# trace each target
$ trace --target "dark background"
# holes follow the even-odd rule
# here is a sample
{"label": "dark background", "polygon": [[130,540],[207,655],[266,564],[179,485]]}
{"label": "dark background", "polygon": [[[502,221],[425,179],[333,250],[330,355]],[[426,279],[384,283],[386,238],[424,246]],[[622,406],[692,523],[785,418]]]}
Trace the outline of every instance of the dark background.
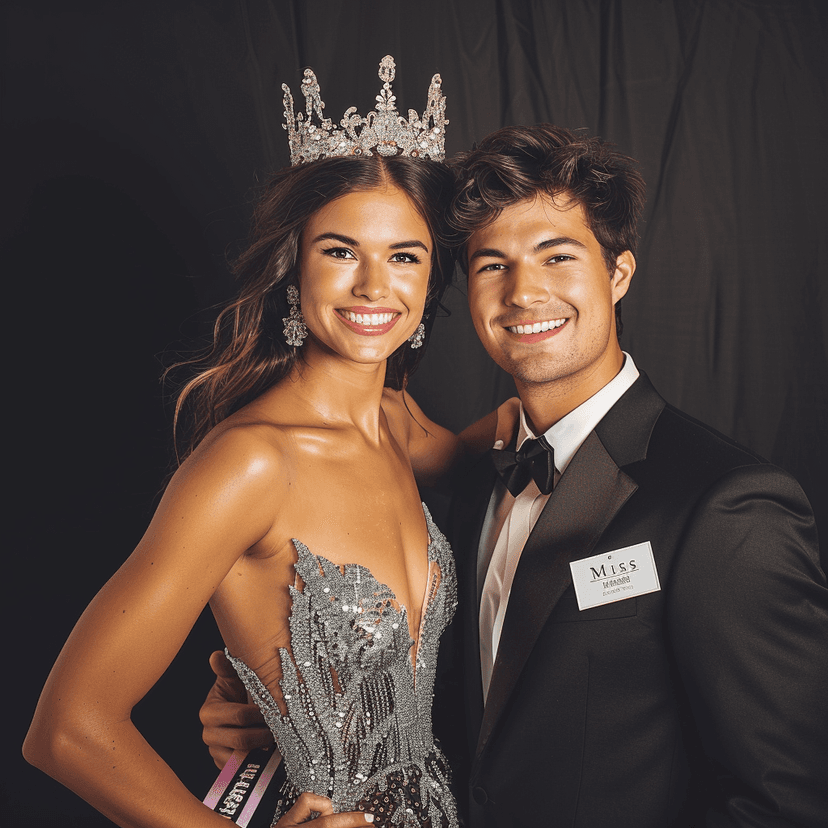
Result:
{"label": "dark background", "polygon": [[[3,812],[18,826],[90,826],[108,823],[19,758],[19,748],[40,688],[70,628],[88,601],[131,551],[152,513],[169,461],[170,412],[158,380],[164,361],[199,334],[204,310],[232,291],[226,264],[245,236],[254,185],[287,161],[280,83],[287,81],[297,94],[303,66],[315,67],[329,115],[337,121],[350,104],[365,115],[379,90],[377,63],[388,52],[397,60],[399,109],[424,109],[430,74],[441,72],[451,121],[447,150],[457,152],[501,125],[548,121],[602,135],[639,160],[649,191],[635,280],[624,306],[624,346],[669,401],[790,470],[802,483],[828,536],[827,184],[826,15],[820,0],[678,0],[509,2],[505,0],[152,2],[4,3],[3,5],[3,253],[7,341],[4,371],[11,541],[6,547],[6,718],[9,735]],[[206,656],[220,642],[206,614],[168,673],[135,712],[137,724],[193,790],[203,796],[214,774],[195,714],[211,679]],[[411,388],[433,418],[459,428],[509,394],[509,385],[476,342],[460,285],[449,292],[450,319],[438,321],[428,355]]]}

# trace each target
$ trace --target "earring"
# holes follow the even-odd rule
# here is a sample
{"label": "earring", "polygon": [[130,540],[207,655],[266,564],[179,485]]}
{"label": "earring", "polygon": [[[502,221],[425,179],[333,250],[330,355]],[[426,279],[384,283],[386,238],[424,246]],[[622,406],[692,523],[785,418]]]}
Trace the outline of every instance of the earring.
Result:
{"label": "earring", "polygon": [[299,302],[299,294],[298,290],[295,286],[291,285],[287,289],[287,300],[290,306],[289,317],[283,318],[284,328],[283,332],[288,345],[300,347],[309,333],[302,314]]}
{"label": "earring", "polygon": [[425,338],[425,327],[423,322],[420,323],[414,333],[409,337],[408,342],[413,350],[422,346]]}

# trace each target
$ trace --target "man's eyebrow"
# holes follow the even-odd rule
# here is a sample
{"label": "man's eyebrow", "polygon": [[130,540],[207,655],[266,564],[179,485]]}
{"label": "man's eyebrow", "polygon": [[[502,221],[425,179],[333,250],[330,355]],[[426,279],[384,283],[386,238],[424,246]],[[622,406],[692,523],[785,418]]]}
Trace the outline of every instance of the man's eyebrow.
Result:
{"label": "man's eyebrow", "polygon": [[[318,235],[310,243],[315,244],[322,241],[331,240],[338,241],[352,247],[360,247],[358,240],[337,233],[329,232]],[[417,239],[399,242],[389,245],[389,249],[395,250],[416,247],[421,248],[428,253],[428,248],[424,242]]]}
{"label": "man's eyebrow", "polygon": [[[571,237],[557,237],[544,240],[534,246],[533,252],[541,252],[548,249],[564,245],[572,245],[583,249],[587,249],[585,244]],[[499,258],[504,259],[508,256],[502,251],[495,248],[480,248],[473,253],[469,259],[470,262],[480,258]]]}
{"label": "man's eyebrow", "polygon": [[469,259],[470,262],[480,258],[506,258],[506,254],[498,249],[490,248],[480,248],[473,253]]}
{"label": "man's eyebrow", "polygon": [[586,245],[576,239],[569,237],[557,237],[551,239],[545,240],[537,244],[534,249],[535,252],[540,252],[555,247],[563,245],[572,245],[586,250]]}

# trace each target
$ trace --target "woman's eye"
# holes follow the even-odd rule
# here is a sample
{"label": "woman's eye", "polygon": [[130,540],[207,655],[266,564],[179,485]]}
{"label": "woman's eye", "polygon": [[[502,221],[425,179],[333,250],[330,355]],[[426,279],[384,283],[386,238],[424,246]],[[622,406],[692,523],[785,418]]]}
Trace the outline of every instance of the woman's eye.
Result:
{"label": "woman's eye", "polygon": [[404,263],[409,263],[418,264],[422,260],[414,253],[403,252],[394,254],[391,258],[391,262]]}
{"label": "woman's eye", "polygon": [[346,259],[351,258],[355,258],[353,252],[347,248],[341,247],[331,247],[323,250],[324,254],[333,258]]}

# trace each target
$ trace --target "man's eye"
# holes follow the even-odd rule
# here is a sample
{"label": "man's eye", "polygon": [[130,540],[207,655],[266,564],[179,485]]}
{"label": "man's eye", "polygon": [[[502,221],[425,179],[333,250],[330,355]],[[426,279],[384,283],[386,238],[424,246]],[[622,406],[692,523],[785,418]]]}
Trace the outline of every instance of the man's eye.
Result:
{"label": "man's eye", "polygon": [[480,268],[480,272],[494,271],[498,271],[504,269],[505,265],[501,263],[491,263]]}
{"label": "man's eye", "polygon": [[421,260],[415,253],[402,252],[394,254],[391,258],[391,262],[404,263],[409,263],[418,264]]}
{"label": "man's eye", "polygon": [[353,252],[347,248],[341,247],[331,247],[323,250],[324,254],[333,258],[345,259],[350,258],[355,258]]}
{"label": "man's eye", "polygon": [[550,263],[554,263],[573,260],[572,256],[565,254],[559,254],[549,258],[547,261]]}

